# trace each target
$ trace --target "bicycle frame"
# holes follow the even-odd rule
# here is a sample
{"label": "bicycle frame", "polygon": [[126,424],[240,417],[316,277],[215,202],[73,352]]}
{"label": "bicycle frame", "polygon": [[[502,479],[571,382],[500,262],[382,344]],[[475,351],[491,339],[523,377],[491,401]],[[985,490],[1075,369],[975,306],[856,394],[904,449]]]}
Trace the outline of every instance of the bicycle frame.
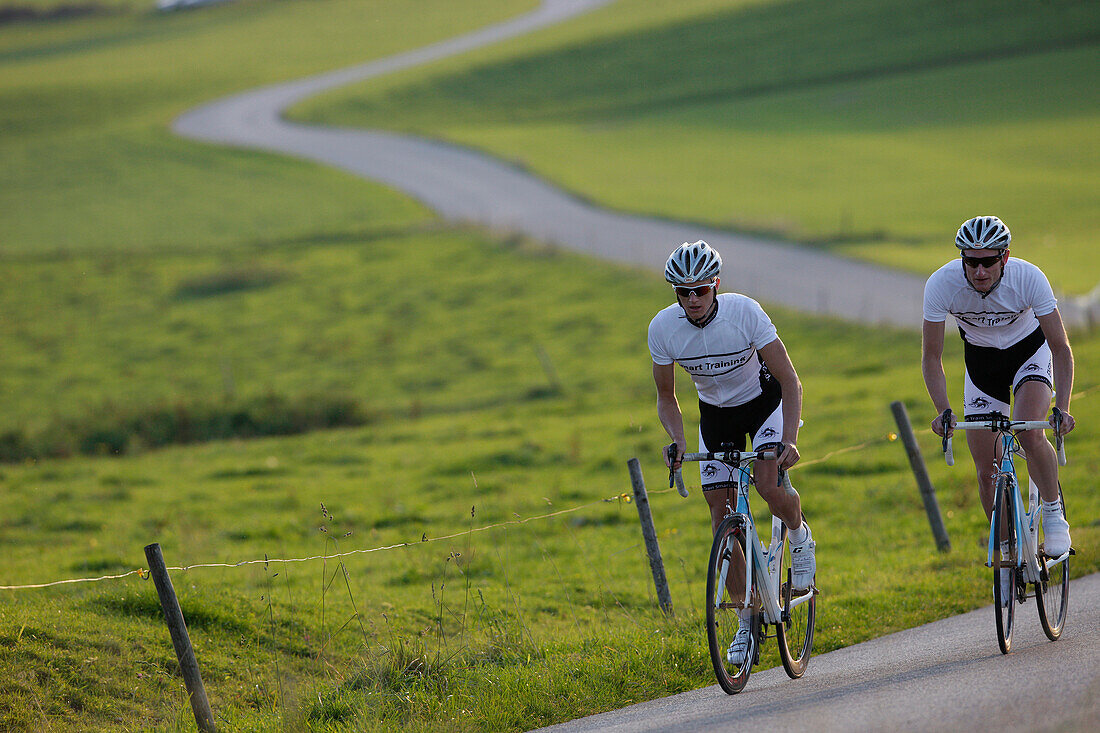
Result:
{"label": "bicycle frame", "polygon": [[[1039,569],[1036,559],[1038,537],[1035,528],[1035,520],[1038,515],[1038,491],[1028,476],[1029,511],[1025,510],[1021,497],[1019,480],[1014,467],[1013,456],[1017,453],[1015,437],[1009,433],[1000,433],[1002,453],[999,471],[994,474],[994,484],[999,477],[1005,477],[1010,487],[1014,506],[1015,527],[1017,540],[1017,550],[1024,550],[1016,553],[1016,567],[1022,567],[1023,581],[1033,583],[1039,579]],[[993,519],[991,519],[986,566],[992,568],[994,555],[997,549],[999,528],[993,525]]]}
{"label": "bicycle frame", "polygon": [[[1006,478],[1012,490],[1017,543],[1016,566],[1021,567],[1024,582],[1033,583],[1040,581],[1041,571],[1038,562],[1038,534],[1036,530],[1036,521],[1039,515],[1040,500],[1037,488],[1028,475],[1028,509],[1024,507],[1020,491],[1020,485],[1014,465],[1013,456],[1020,454],[1019,444],[1013,430],[1042,430],[1051,429],[1051,425],[1044,421],[1013,421],[1006,419],[996,420],[990,419],[981,421],[959,422],[955,424],[955,430],[990,430],[998,434],[1001,445],[1001,455],[998,468],[993,477],[995,486],[998,478]],[[999,531],[991,518],[986,567],[993,567],[994,555],[997,549]],[[1071,553],[1067,552],[1056,558],[1047,558],[1044,562],[1047,570],[1067,557]],[[1065,464],[1064,452],[1059,435],[1058,444],[1059,463]],[[945,452],[951,465],[950,439],[944,438]]]}
{"label": "bicycle frame", "polygon": [[[763,623],[771,624],[787,622],[789,609],[797,607],[809,601],[815,595],[813,587],[797,597],[792,597],[786,609],[780,606],[780,591],[782,580],[779,571],[782,525],[782,521],[777,517],[772,516],[772,531],[769,546],[765,548],[756,530],[756,523],[749,504],[749,488],[754,485],[749,468],[756,458],[774,458],[774,452],[741,452],[732,451],[720,453],[698,453],[685,455],[682,460],[719,460],[737,468],[736,496],[735,506],[730,505],[731,490],[727,488],[726,517],[739,515],[746,528],[746,534],[751,551],[745,556],[745,592],[741,603],[743,608],[758,606],[763,614]],[[754,578],[763,592],[762,597],[754,602],[752,588]],[[724,570],[718,589],[725,587],[726,579]],[[781,478],[789,484],[789,479],[784,471]],[[713,600],[716,604],[720,601],[720,597]]]}

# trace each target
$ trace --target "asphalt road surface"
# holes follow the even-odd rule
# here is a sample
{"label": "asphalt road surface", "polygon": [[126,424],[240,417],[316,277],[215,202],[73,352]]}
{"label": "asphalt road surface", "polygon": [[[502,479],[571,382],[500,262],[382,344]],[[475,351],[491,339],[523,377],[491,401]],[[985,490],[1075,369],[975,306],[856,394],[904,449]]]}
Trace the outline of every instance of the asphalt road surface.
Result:
{"label": "asphalt road surface", "polygon": [[[999,652],[992,606],[811,658],[806,674],[799,680],[789,680],[781,666],[751,676],[742,694],[728,696],[716,685],[543,729],[555,733],[639,733],[645,731],[766,731],[807,730],[816,733],[866,731],[1100,731],[1100,573],[1071,581],[1070,610],[1064,634],[1057,642],[1049,642],[1040,628],[1034,598],[1017,607],[1012,652],[1006,656]],[[818,614],[828,614],[828,598],[819,599]]]}

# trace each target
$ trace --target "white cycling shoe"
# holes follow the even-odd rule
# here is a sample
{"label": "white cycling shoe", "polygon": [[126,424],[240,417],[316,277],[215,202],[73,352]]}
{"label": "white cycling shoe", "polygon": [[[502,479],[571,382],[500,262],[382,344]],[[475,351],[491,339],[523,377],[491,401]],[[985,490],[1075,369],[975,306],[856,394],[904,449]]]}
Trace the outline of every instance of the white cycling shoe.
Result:
{"label": "white cycling shoe", "polygon": [[727,659],[730,664],[736,667],[740,667],[745,663],[747,654],[751,641],[751,633],[748,627],[741,626],[738,630],[727,652]]}
{"label": "white cycling shoe", "polygon": [[790,546],[792,571],[792,585],[794,590],[804,591],[812,586],[816,572],[816,562],[815,553],[816,543],[813,539],[808,523],[802,522],[806,530],[806,536],[803,542],[796,544],[792,542]]}
{"label": "white cycling shoe", "polygon": [[1046,556],[1054,558],[1068,552],[1071,547],[1071,542],[1068,523],[1061,513],[1048,513],[1044,510],[1042,519],[1044,534],[1044,549]]}

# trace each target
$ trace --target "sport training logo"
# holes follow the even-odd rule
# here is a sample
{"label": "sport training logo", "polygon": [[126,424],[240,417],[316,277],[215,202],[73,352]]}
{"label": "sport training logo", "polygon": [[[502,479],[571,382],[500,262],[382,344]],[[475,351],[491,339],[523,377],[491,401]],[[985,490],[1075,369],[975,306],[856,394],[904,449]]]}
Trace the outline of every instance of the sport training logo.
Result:
{"label": "sport training logo", "polygon": [[762,430],[760,434],[761,438],[768,438],[773,437],[778,433],[774,428],[769,427]]}
{"label": "sport training logo", "polygon": [[1041,368],[1040,364],[1032,363],[1027,366],[1025,370],[1031,372],[1037,371]]}
{"label": "sport training logo", "polygon": [[982,409],[986,408],[990,406],[990,401],[981,396],[976,397],[969,402],[969,406],[977,408]]}
{"label": "sport training logo", "polygon": [[711,464],[708,464],[703,467],[702,474],[704,478],[711,478],[717,475],[718,472],[717,467]]}

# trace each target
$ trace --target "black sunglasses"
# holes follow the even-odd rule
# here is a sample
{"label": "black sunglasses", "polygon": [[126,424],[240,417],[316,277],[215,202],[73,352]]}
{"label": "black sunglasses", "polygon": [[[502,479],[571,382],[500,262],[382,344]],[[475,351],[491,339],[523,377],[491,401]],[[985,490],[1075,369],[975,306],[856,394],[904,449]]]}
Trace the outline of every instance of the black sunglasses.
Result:
{"label": "black sunglasses", "polygon": [[1000,254],[996,256],[982,257],[974,257],[962,256],[962,260],[965,266],[976,268],[980,266],[984,267],[988,269],[994,266],[1000,261],[1002,257]]}
{"label": "black sunglasses", "polygon": [[693,294],[699,297],[703,297],[708,290],[717,286],[716,281],[702,285],[698,285],[691,287],[676,286],[674,289],[678,297],[686,299]]}

